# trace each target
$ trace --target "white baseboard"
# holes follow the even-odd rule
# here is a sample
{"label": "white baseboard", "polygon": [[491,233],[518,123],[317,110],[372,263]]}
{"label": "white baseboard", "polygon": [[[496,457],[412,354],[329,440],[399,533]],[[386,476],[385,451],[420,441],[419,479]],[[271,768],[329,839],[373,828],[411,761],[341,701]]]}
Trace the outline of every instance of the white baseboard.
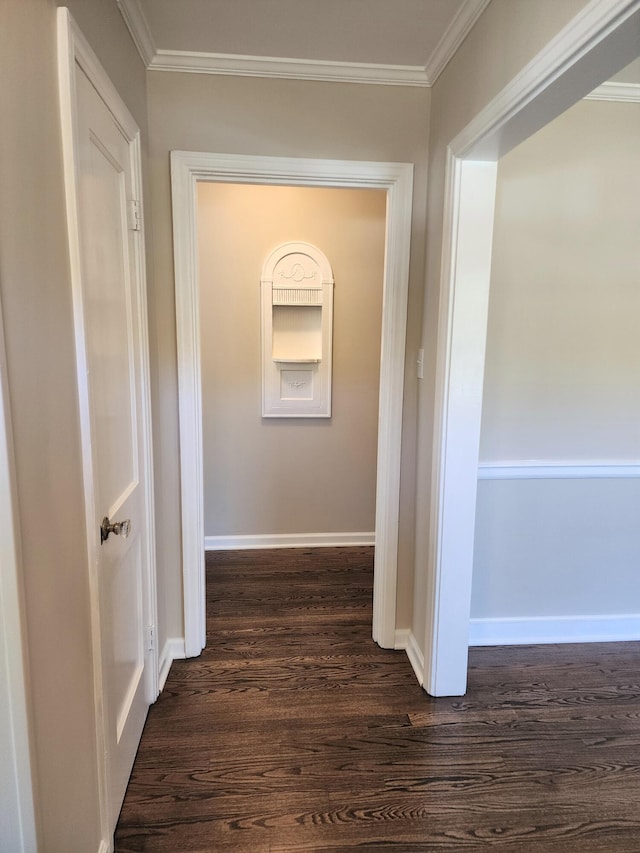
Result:
{"label": "white baseboard", "polygon": [[163,690],[173,660],[186,658],[184,638],[167,638],[160,655],[159,664],[159,672],[158,679],[159,691]]}
{"label": "white baseboard", "polygon": [[352,546],[373,546],[375,542],[375,532],[361,532],[351,533],[337,532],[335,533],[278,534],[239,535],[223,536],[205,536],[205,547],[206,551],[281,548],[337,547]]}
{"label": "white baseboard", "polygon": [[405,651],[419,683],[421,687],[424,682],[424,657],[416,642],[415,637],[410,629],[397,629],[395,633],[395,649]]}
{"label": "white baseboard", "polygon": [[550,617],[528,618],[497,618],[471,619],[469,645],[474,646],[534,644],[557,643],[577,643],[631,641],[640,640],[640,614],[626,615]]}

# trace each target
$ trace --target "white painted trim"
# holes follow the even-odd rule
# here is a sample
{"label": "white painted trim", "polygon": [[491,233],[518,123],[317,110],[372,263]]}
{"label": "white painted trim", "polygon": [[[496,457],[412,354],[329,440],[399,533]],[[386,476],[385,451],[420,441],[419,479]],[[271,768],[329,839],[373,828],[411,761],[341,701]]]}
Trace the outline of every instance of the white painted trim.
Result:
{"label": "white painted trim", "polygon": [[490,0],[465,0],[435,48],[425,65],[399,65],[375,63],[363,63],[297,59],[288,57],[256,56],[158,49],[155,44],[151,30],[139,0],[116,0],[118,6],[144,64],[149,70],[177,72],[334,82],[423,87],[431,86],[442,72],[488,4]]}
{"label": "white painted trim", "polygon": [[516,645],[527,644],[574,643],[640,641],[640,614],[616,615],[601,615],[541,617],[483,618],[470,619],[469,646]]}
{"label": "white painted trim", "polygon": [[[486,316],[484,309],[473,316],[475,300],[486,301],[489,285],[485,261],[490,254],[494,201],[487,189],[479,199],[473,183],[478,160],[491,161],[494,170],[498,158],[581,98],[616,67],[637,56],[637,28],[640,0],[592,0],[451,142],[448,149],[440,287],[440,311],[437,348],[435,412],[431,496],[430,539],[427,572],[430,584],[426,600],[425,667],[425,689],[433,695],[463,695],[466,683],[475,515],[475,495],[478,475],[481,408],[473,403],[482,393],[484,357],[480,343],[486,334]],[[469,204],[475,206],[478,226],[485,229],[484,259],[469,264],[466,276],[459,264],[460,253],[466,255],[479,239],[472,229],[460,229],[461,210]],[[477,276],[476,287],[469,287],[469,276]],[[466,398],[469,402],[467,417],[462,417]],[[466,346],[467,336],[476,344]]]}
{"label": "white painted trim", "polygon": [[285,548],[347,547],[375,545],[375,532],[353,532],[347,533],[337,532],[335,533],[278,534],[271,534],[212,536],[205,536],[205,551],[231,550]]}
{"label": "white painted trim", "polygon": [[2,532],[0,539],[0,721],[0,756],[0,804],[0,849],[17,853],[36,853],[37,841],[32,745],[29,716],[30,699],[29,680],[29,661],[24,621],[23,576],[10,409],[10,402],[3,329],[2,312],[0,306],[0,528]]}
{"label": "white painted trim", "polygon": [[148,68],[157,52],[157,50],[150,27],[139,0],[116,0],[121,13],[144,65]]}
{"label": "white painted trim", "polygon": [[640,479],[640,461],[622,462],[591,460],[583,462],[568,460],[551,461],[527,460],[514,461],[510,461],[480,463],[478,470],[478,480],[550,479]]}
{"label": "white painted trim", "polygon": [[420,686],[422,686],[424,681],[424,658],[413,633],[410,629],[398,629],[395,634],[395,641],[394,648],[397,650],[403,650],[405,651]]}
{"label": "white painted trim", "polygon": [[587,100],[595,100],[619,102],[632,103],[640,103],[640,84],[632,83],[626,83],[606,82],[584,97]]}
{"label": "white painted trim", "polygon": [[[102,664],[99,587],[97,572],[99,559],[95,520],[98,516],[95,505],[90,401],[86,379],[88,367],[84,334],[84,311],[82,291],[82,265],[79,235],[77,142],[76,137],[76,65],[82,69],[109,110],[131,147],[133,184],[142,207],[142,189],[140,132],[134,119],[66,7],[57,9],[58,75],[67,225],[72,292],[79,410],[81,434],[88,574],[89,578],[98,778],[98,794],[102,839],[112,837],[114,827],[110,826],[110,797],[107,768],[104,704],[104,676]],[[146,555],[144,587],[146,624],[157,625],[156,568],[154,517],[154,495],[148,348],[144,222],[141,209],[141,228],[136,234],[134,253],[139,286],[137,290],[139,322],[141,397],[142,401],[141,428],[144,434],[142,475],[145,491],[146,530],[143,547]],[[158,655],[155,649],[149,653],[149,664],[145,668],[145,692],[148,703],[154,701],[158,694]]]}
{"label": "white painted trim", "polygon": [[463,695],[466,689],[466,657],[468,624],[470,609],[478,464],[493,226],[493,210],[496,189],[497,163],[455,160],[450,154],[448,164],[449,178],[443,250],[443,275],[438,339],[447,345],[438,347],[436,424],[442,426],[434,433],[434,458],[438,466],[433,480],[430,561],[434,568],[430,593],[432,616],[428,618],[424,649],[431,649],[425,656],[425,689],[432,695]]}
{"label": "white painted trim", "polygon": [[224,75],[330,82],[357,83],[385,85],[417,86],[424,87],[429,85],[424,67],[414,66],[308,60],[274,57],[167,50],[162,49],[157,51],[148,66],[149,70]]}
{"label": "white painted trim", "polygon": [[[589,92],[589,77],[584,72],[584,80],[573,77],[567,85],[553,86],[611,34],[620,35],[631,58],[637,57],[637,39],[634,27],[625,27],[626,21],[640,9],[640,0],[591,0],[578,15],[543,48],[513,79],[449,144],[456,157],[494,160],[501,156]],[[591,75],[595,77],[593,83],[598,83],[599,65],[596,59]],[[540,117],[533,127],[530,120],[533,113],[538,113]]]}
{"label": "white painted trim", "polygon": [[373,637],[382,647],[394,647],[400,482],[400,463],[413,175],[412,164],[298,159],[173,151],[171,158],[179,397],[185,644],[187,656],[197,656],[205,644],[203,489],[202,436],[196,212],[196,183],[206,181],[329,187],[375,188],[387,190],[387,220],[383,304],[377,464]]}
{"label": "white painted trim", "polygon": [[[140,421],[144,437],[142,452],[144,464],[145,522],[144,549],[148,562],[143,593],[146,597],[145,608],[147,623],[156,629],[158,624],[157,605],[157,566],[155,516],[155,499],[150,367],[145,232],[145,219],[143,187],[141,139],[139,129],[131,141],[134,166],[132,175],[138,207],[138,218],[140,229],[136,234],[137,240],[135,259],[138,281],[142,284],[138,289],[138,333],[140,348],[140,369],[143,379],[140,391],[141,401]],[[159,694],[159,662],[157,649],[155,645],[149,654],[149,664],[145,668],[145,689],[147,703],[152,704]],[[120,98],[117,104],[125,106]]]}
{"label": "white painted trim", "polygon": [[465,0],[426,63],[425,70],[429,85],[433,85],[454,55],[480,16],[488,5],[491,0]]}
{"label": "white painted trim", "polygon": [[171,665],[174,660],[186,659],[184,638],[168,638],[165,642],[161,653],[159,657],[159,689],[161,692],[165,685]]}
{"label": "white painted trim", "polygon": [[106,841],[102,840],[100,843],[98,850],[98,853],[111,853],[112,848],[113,849],[111,845],[109,845]]}
{"label": "white painted trim", "polygon": [[202,422],[198,280],[196,190],[197,177],[194,170],[188,166],[179,169],[172,164],[172,192],[176,317],[180,453],[183,604],[186,657],[198,657],[206,643],[204,552]]}

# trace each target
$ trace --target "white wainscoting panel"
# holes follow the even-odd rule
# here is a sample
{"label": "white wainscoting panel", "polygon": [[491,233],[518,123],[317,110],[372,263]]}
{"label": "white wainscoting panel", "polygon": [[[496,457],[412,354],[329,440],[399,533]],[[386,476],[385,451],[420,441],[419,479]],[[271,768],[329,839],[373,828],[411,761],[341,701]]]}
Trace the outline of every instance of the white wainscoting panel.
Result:
{"label": "white wainscoting panel", "polygon": [[478,618],[470,620],[470,646],[515,645],[530,644],[640,641],[640,613],[630,615],[600,615],[590,616],[503,618]]}
{"label": "white wainscoting panel", "polygon": [[219,536],[205,536],[205,550],[209,551],[222,550],[229,550],[285,548],[335,547],[358,546],[375,546],[375,532],[337,532],[335,533],[276,534],[241,535]]}
{"label": "white wainscoting panel", "polygon": [[640,531],[637,508],[640,503],[640,479],[636,465],[561,464],[549,470],[535,466],[518,467],[506,466],[479,481],[474,548],[473,588],[471,618],[481,620],[480,636],[495,632],[496,642],[517,642],[562,642],[628,638],[627,616],[640,612]]}

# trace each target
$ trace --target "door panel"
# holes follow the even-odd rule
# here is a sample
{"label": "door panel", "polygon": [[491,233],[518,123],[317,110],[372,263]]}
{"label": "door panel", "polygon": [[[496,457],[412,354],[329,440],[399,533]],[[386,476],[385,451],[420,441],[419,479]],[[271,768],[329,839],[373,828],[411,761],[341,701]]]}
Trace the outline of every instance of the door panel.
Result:
{"label": "door panel", "polygon": [[[150,663],[146,639],[149,616],[144,591],[149,558],[146,547],[145,489],[140,467],[145,456],[142,411],[141,302],[137,288],[142,287],[135,264],[135,242],[140,233],[130,230],[129,207],[133,194],[132,146],[80,66],[76,72],[79,213],[83,318],[90,423],[95,537],[97,544],[97,571],[106,763],[110,827],[115,826],[148,709],[145,669]],[[112,521],[131,520],[129,536],[112,534],[100,545],[100,525],[105,515]]]}
{"label": "door panel", "polygon": [[87,297],[85,302],[87,334],[91,342],[89,357],[91,403],[96,441],[103,455],[97,460],[101,465],[97,480],[100,491],[97,497],[103,506],[113,506],[114,501],[132,487],[138,479],[137,466],[137,450],[134,433],[135,393],[134,366],[131,362],[132,343],[128,310],[130,298],[126,259],[119,250],[126,246],[126,222],[121,221],[126,196],[125,181],[90,140],[89,145],[89,167],[94,178],[85,190],[86,208],[93,220],[90,226],[93,234],[100,235],[100,245],[94,255],[87,259]]}

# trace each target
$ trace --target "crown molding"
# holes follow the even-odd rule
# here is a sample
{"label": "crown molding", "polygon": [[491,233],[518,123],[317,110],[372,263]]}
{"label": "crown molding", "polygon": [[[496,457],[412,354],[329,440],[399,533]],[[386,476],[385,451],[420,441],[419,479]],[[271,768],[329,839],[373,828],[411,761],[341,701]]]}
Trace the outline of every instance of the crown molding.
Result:
{"label": "crown molding", "polygon": [[115,0],[141,57],[148,70],[306,80],[316,81],[426,87],[431,86],[446,66],[488,4],[491,0],[466,0],[448,27],[425,66],[322,61],[286,58],[209,53],[158,49],[155,44],[151,30],[139,0]]}
{"label": "crown molding", "polygon": [[[478,160],[495,159],[505,153],[521,140],[516,133],[506,139],[505,129],[511,120],[552,86],[554,82],[576,64],[577,58],[584,56],[602,41],[606,34],[616,28],[622,33],[622,25],[640,11],[640,0],[590,0],[584,8],[559,32],[543,48],[472,120],[450,143],[452,154],[459,158],[474,158]],[[563,94],[566,99],[564,110],[572,105],[571,94],[571,79]],[[562,97],[555,91],[554,98],[562,104]]]}
{"label": "crown molding", "polygon": [[156,55],[157,49],[146,17],[138,0],[115,0],[144,64],[148,68]]}
{"label": "crown molding", "polygon": [[587,95],[584,99],[591,100],[610,101],[632,103],[640,103],[640,84],[634,83],[626,83],[606,82]]}
{"label": "crown molding", "polygon": [[308,60],[180,51],[158,50],[148,66],[150,70],[291,79],[332,82],[363,83],[384,85],[429,86],[424,67],[418,66],[402,66]]}
{"label": "crown molding", "polygon": [[433,85],[443,71],[482,13],[489,4],[490,0],[466,0],[453,19],[426,63],[425,72],[429,85]]}

